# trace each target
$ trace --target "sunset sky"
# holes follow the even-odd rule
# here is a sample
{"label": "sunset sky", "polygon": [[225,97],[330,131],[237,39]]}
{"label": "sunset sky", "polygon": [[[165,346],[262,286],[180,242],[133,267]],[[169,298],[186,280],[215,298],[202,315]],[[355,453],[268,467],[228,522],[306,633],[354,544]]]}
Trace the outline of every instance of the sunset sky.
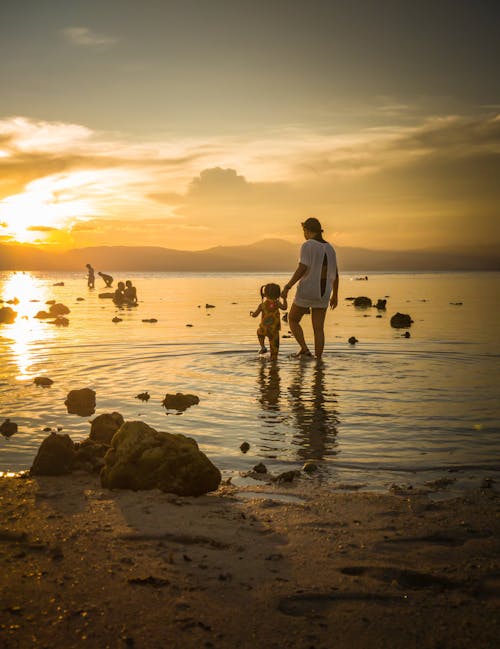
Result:
{"label": "sunset sky", "polygon": [[270,237],[300,242],[300,222],[310,215],[323,221],[326,236],[338,245],[385,249],[446,248],[471,251],[500,242],[500,49],[499,45],[500,3],[495,0],[328,0],[2,0],[0,8],[0,243],[31,242],[65,249],[95,245],[155,245],[189,250],[248,243]]}

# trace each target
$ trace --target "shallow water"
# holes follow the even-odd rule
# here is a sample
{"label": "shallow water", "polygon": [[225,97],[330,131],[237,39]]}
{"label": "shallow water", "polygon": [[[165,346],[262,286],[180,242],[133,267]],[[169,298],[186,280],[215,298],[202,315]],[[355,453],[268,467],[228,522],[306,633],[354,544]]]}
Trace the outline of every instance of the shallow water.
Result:
{"label": "shallow water", "polygon": [[[62,427],[76,442],[89,435],[89,418],[68,414],[64,402],[69,389],[89,387],[97,391],[97,414],[118,410],[127,420],[140,419],[157,429],[191,435],[226,476],[244,483],[240,475],[262,460],[272,472],[300,468],[306,459],[318,460],[320,471],[313,479],[337,485],[362,485],[375,490],[393,482],[417,484],[447,475],[457,480],[453,488],[475,487],[483,477],[499,477],[500,419],[498,376],[500,349],[497,333],[500,308],[493,297],[499,294],[500,273],[369,274],[369,281],[356,281],[355,275],[342,275],[338,309],[327,315],[327,344],[323,364],[289,358],[296,347],[292,339],[283,338],[277,365],[257,356],[256,321],[248,313],[259,304],[258,287],[266,281],[287,282],[288,275],[228,274],[112,273],[117,279],[133,279],[141,301],[137,308],[119,309],[97,295],[106,288],[87,289],[83,273],[0,273],[0,297],[6,301],[18,297],[16,324],[0,326],[0,421],[7,417],[19,424],[19,432],[8,440],[0,436],[0,471],[29,469],[46,427]],[[57,328],[33,317],[51,298],[70,307],[68,328]],[[201,403],[178,415],[160,406],[166,392],[187,392],[199,395]],[[387,299],[387,311],[355,309],[347,298],[360,295]],[[388,324],[395,311],[409,313],[414,320],[409,340]],[[50,388],[35,387],[32,378],[43,375],[55,380]],[[152,395],[148,403],[139,402],[134,396],[146,390]],[[250,451],[243,455],[238,448],[244,440],[250,443]],[[353,347],[346,342],[353,334],[360,342]],[[307,337],[311,340],[310,320],[304,320]],[[157,318],[158,323],[143,323],[146,318]],[[115,314],[124,320],[113,324]],[[288,335],[286,323],[281,334]]]}

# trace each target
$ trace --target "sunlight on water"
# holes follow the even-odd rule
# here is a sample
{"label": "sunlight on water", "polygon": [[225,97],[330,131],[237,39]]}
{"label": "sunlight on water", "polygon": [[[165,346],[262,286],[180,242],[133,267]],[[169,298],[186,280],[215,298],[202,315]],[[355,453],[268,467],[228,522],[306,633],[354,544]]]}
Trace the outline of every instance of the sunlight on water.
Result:
{"label": "sunlight on water", "polygon": [[[0,421],[8,417],[19,425],[19,432],[8,439],[0,436],[0,471],[19,471],[29,467],[47,428],[68,433],[75,442],[88,437],[89,418],[68,414],[63,402],[70,389],[89,387],[97,392],[96,415],[117,410],[128,420],[139,419],[160,430],[191,435],[224,473],[235,478],[261,461],[273,472],[301,467],[306,459],[319,462],[321,479],[334,482],[352,480],[372,486],[451,471],[461,480],[499,470],[500,426],[498,372],[500,349],[495,327],[500,309],[487,298],[498,293],[500,274],[372,274],[366,283],[342,276],[338,309],[327,315],[327,344],[323,365],[290,358],[295,345],[284,322],[278,364],[257,357],[256,321],[247,315],[259,302],[258,288],[272,277],[260,274],[224,275],[131,273],[125,278],[114,272],[115,280],[131,278],[138,289],[139,307],[119,308],[98,296],[104,286],[89,291],[83,273],[0,273],[0,297],[5,301],[18,297],[16,323],[0,325],[1,372],[0,377]],[[60,329],[33,317],[51,298],[70,307],[69,326]],[[200,403],[180,415],[161,407],[165,393],[189,392],[199,395]],[[347,296],[368,295],[375,301],[388,295],[387,311],[355,309]],[[410,313],[414,321],[409,340],[388,324],[395,311]],[[35,386],[32,379],[42,374],[55,381],[49,389]],[[141,403],[135,395],[148,390],[152,398]],[[304,330],[311,341],[310,319],[305,318]],[[360,340],[354,347],[346,342],[351,334]],[[239,450],[243,440],[251,445],[247,454]],[[271,279],[283,284],[288,277],[277,275]]]}
{"label": "sunlight on water", "polygon": [[51,326],[35,318],[36,313],[44,308],[44,303],[47,298],[47,287],[42,283],[38,281],[29,273],[12,273],[8,277],[3,286],[4,301],[14,300],[13,308],[18,314],[15,323],[9,327],[8,334],[10,339],[12,358],[17,367],[17,380],[22,380],[32,376],[30,369],[34,359],[33,351],[35,340],[38,347],[54,336]]}

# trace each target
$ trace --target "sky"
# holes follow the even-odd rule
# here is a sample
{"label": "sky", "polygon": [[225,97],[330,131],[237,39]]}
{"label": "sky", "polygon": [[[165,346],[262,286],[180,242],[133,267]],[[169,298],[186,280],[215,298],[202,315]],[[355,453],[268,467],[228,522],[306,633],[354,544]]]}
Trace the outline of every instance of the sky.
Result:
{"label": "sky", "polygon": [[181,0],[2,0],[0,7],[0,243],[29,243],[61,249],[100,245],[150,245],[194,251],[220,245],[240,245],[271,237],[299,243],[302,239],[301,221],[312,215],[322,220],[325,237],[337,245],[396,250],[435,249],[475,252],[500,243],[500,3],[495,0]]}

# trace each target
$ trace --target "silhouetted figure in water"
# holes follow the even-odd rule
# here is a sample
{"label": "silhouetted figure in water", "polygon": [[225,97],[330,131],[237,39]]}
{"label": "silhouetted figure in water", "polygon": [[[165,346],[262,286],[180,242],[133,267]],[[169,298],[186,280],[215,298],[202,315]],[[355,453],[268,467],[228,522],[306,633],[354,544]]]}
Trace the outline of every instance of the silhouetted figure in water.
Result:
{"label": "silhouetted figure in water", "polygon": [[88,270],[87,280],[89,289],[90,288],[94,288],[95,284],[95,272],[93,267],[88,263],[87,262],[86,266]]}
{"label": "silhouetted figure in water", "polygon": [[124,282],[120,281],[121,282],[118,282],[117,288],[114,293],[113,302],[118,305],[122,305],[126,302],[125,291],[125,286]]}
{"label": "silhouetted figure in water", "polygon": [[250,312],[251,317],[256,317],[261,313],[261,321],[257,332],[257,336],[261,347],[259,353],[263,354],[267,352],[265,345],[265,339],[268,338],[270,349],[270,356],[272,360],[276,360],[278,356],[280,331],[281,325],[279,310],[287,310],[287,302],[286,297],[280,300],[280,286],[271,282],[261,287],[260,291],[261,301],[256,310]]}
{"label": "silhouetted figure in water", "polygon": [[136,305],[138,301],[137,295],[137,291],[130,280],[126,280],[125,284],[126,286],[124,293],[125,298],[127,303],[132,305]]}
{"label": "silhouetted figure in water", "polygon": [[105,282],[105,286],[107,287],[111,287],[113,282],[113,277],[107,274],[100,272],[98,272],[98,274],[103,280]]}
{"label": "silhouetted figure in water", "polygon": [[324,324],[328,305],[332,309],[336,308],[338,299],[338,286],[339,280],[335,250],[322,236],[323,231],[320,222],[315,218],[308,218],[302,224],[305,241],[301,248],[299,265],[290,280],[284,287],[281,296],[285,299],[291,287],[298,282],[297,288],[294,300],[288,316],[288,322],[290,329],[300,348],[295,357],[311,357],[312,355],[306,343],[300,321],[304,314],[310,310],[314,337],[315,356],[319,361],[322,356],[325,341]]}

